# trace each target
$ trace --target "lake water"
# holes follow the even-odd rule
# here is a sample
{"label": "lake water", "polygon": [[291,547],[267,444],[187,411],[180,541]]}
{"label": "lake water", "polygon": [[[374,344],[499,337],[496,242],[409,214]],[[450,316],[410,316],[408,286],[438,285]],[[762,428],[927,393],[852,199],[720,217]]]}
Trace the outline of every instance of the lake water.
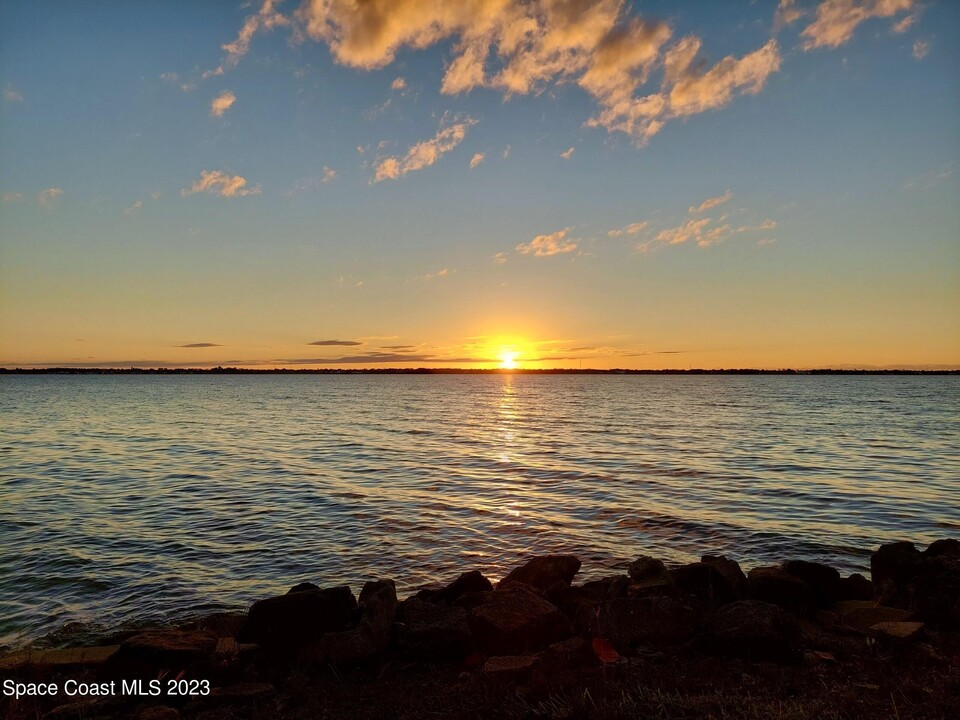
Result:
{"label": "lake water", "polygon": [[585,576],[607,575],[642,553],[683,562],[707,553],[726,553],[748,568],[789,558],[822,559],[846,571],[868,569],[871,549],[899,538],[925,543],[960,532],[960,376],[553,376],[539,375],[35,376],[0,377],[0,644],[20,646],[77,621],[85,628],[114,627],[137,620],[160,621],[221,608],[240,608],[301,581],[359,586],[369,577],[394,577],[400,592],[477,567],[495,580],[532,553],[571,552],[583,558]]}

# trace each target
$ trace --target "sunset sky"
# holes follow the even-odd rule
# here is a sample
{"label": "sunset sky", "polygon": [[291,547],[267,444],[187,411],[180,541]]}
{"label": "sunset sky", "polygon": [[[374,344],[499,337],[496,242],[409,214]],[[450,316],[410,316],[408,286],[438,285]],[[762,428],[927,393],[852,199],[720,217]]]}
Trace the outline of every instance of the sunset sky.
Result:
{"label": "sunset sky", "polygon": [[0,366],[497,367],[672,368],[960,367],[960,3],[931,0],[672,2],[605,0],[287,0],[283,2],[60,2],[5,0],[0,8]]}

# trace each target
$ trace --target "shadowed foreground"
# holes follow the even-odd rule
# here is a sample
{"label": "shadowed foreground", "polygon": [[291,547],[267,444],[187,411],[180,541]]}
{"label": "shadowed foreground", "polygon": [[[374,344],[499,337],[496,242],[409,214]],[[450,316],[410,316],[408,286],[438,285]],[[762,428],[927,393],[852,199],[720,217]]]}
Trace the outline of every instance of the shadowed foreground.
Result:
{"label": "shadowed foreground", "polygon": [[[871,558],[872,580],[856,575],[844,578],[829,566],[796,560],[743,573],[735,560],[707,555],[698,563],[669,568],[655,558],[639,557],[624,575],[573,585],[581,561],[572,556],[536,557],[493,586],[479,571],[466,572],[448,585],[427,588],[399,602],[391,580],[368,581],[356,599],[348,587],[322,588],[303,582],[285,595],[258,601],[246,615],[217,614],[180,628],[157,629],[114,638],[115,644],[91,648],[23,651],[0,659],[0,680],[22,683],[56,682],[61,691],[53,697],[4,697],[3,718],[141,718],[145,720],[261,718],[936,718],[960,717],[960,541],[940,540],[921,552],[910,543],[885,544]],[[68,696],[63,689],[68,681],[89,683],[102,695]],[[144,695],[132,694],[135,678]]]}

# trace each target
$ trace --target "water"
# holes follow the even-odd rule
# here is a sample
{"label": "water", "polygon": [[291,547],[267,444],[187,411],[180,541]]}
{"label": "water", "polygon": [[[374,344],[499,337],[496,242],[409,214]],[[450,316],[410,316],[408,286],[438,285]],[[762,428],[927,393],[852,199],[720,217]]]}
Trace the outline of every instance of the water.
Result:
{"label": "water", "polygon": [[495,580],[530,554],[563,550],[581,556],[586,576],[610,574],[641,553],[684,562],[708,552],[725,553],[749,567],[796,557],[828,561],[846,572],[868,568],[869,552],[881,543],[905,538],[920,543],[960,534],[960,376],[355,376],[40,376],[0,377],[0,644],[23,645],[75,621],[90,627],[116,627],[135,620],[162,621],[216,609],[241,608],[303,580],[355,587],[371,577],[393,577],[400,592],[477,567]]}

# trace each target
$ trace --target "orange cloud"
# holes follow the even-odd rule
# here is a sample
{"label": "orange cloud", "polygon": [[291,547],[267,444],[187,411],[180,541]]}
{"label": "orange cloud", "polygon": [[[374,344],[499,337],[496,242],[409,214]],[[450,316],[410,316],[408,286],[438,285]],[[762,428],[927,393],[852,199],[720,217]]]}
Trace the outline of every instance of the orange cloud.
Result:
{"label": "orange cloud", "polygon": [[872,18],[884,18],[891,17],[899,13],[913,10],[917,4],[916,0],[867,0],[859,2],[852,0],[824,0],[817,8],[814,21],[800,33],[804,39],[803,48],[807,50],[819,47],[836,47],[849,41],[857,27],[863,22]]}
{"label": "orange cloud", "polygon": [[222,117],[226,112],[236,102],[236,97],[234,93],[228,90],[224,90],[211,103],[210,115],[214,117]]}
{"label": "orange cloud", "polygon": [[433,138],[419,143],[411,147],[404,157],[387,157],[382,159],[376,164],[373,182],[378,182],[389,179],[396,179],[410,172],[428,167],[436,163],[441,156],[452,150],[462,142],[466,135],[467,129],[477,121],[467,118],[439,130]]}
{"label": "orange cloud", "polygon": [[248,188],[246,179],[241,176],[231,176],[221,171],[201,171],[201,178],[189,188],[181,189],[181,195],[185,197],[189,195],[204,192],[225,197],[237,197],[261,193],[260,186]]}
{"label": "orange cloud", "polygon": [[520,254],[544,257],[576,251],[578,246],[576,241],[565,239],[570,228],[566,228],[548,235],[539,235],[528,243],[517,244],[516,249]]}

